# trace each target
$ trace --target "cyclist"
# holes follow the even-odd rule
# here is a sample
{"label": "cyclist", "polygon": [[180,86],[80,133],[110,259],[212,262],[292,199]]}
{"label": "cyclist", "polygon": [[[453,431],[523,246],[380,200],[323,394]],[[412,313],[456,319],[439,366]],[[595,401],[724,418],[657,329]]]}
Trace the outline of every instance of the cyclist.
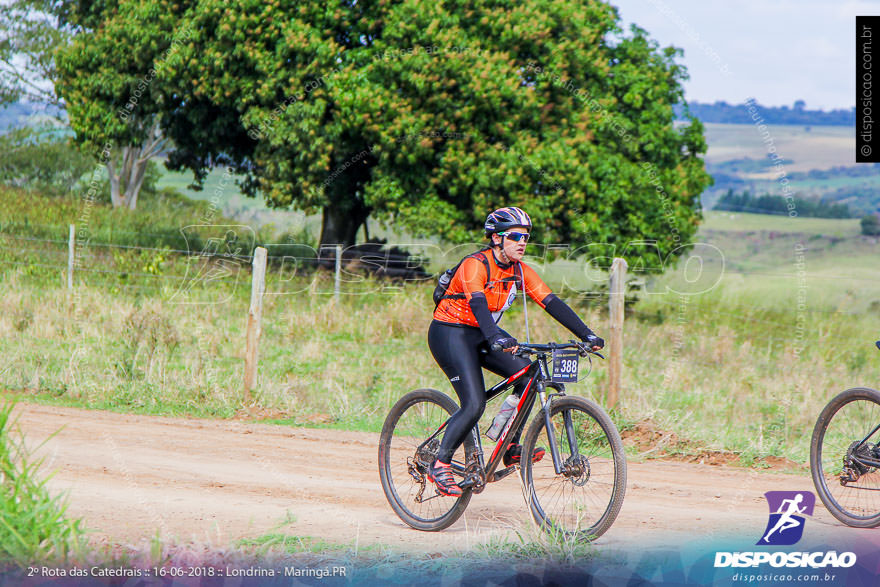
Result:
{"label": "cyclist", "polygon": [[[604,347],[604,341],[582,322],[568,305],[554,295],[533,269],[521,262],[532,225],[530,217],[518,207],[503,207],[489,214],[483,227],[491,246],[465,258],[449,283],[446,293],[436,307],[428,333],[428,343],[433,356],[452,384],[459,399],[460,407],[450,418],[436,460],[431,467],[428,476],[443,496],[461,496],[461,489],[454,480],[450,466],[451,457],[483,414],[486,404],[485,389],[481,367],[503,377],[515,374],[530,363],[527,359],[513,355],[517,348],[517,340],[497,325],[503,312],[512,305],[519,287],[559,322],[595,350]],[[522,448],[516,435],[502,458],[506,467],[520,462]],[[544,448],[537,448],[532,459],[538,462],[544,455]],[[520,397],[525,387],[525,381],[514,387],[514,393]],[[491,347],[497,344],[503,350],[493,351]]]}

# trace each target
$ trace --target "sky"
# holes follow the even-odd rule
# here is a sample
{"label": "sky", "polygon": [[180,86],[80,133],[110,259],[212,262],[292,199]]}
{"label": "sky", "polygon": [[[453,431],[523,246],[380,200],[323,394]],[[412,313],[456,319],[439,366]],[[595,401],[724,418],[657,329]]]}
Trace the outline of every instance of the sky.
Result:
{"label": "sky", "polygon": [[743,103],[749,96],[766,106],[792,105],[797,99],[803,99],[808,109],[852,108],[855,103],[854,29],[856,15],[880,15],[880,0],[641,0],[606,0],[618,7],[625,29],[634,22],[643,28],[663,47],[671,45],[683,49],[685,54],[680,60],[688,69],[691,79],[684,84],[688,101]]}
{"label": "sky", "polygon": [[684,57],[678,60],[688,68],[691,79],[684,84],[687,100],[710,103],[720,100],[738,104],[750,97],[765,106],[792,105],[797,99],[803,99],[808,109],[852,108],[855,104],[855,15],[880,15],[880,1],[786,0],[608,0],[617,7],[625,28],[635,22],[663,47],[671,45],[685,50]]}

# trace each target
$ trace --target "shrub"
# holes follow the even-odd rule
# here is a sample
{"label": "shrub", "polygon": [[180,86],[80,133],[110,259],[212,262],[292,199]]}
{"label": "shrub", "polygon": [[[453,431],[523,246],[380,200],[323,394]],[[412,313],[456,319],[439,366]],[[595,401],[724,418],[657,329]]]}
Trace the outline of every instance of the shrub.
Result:
{"label": "shrub", "polygon": [[55,194],[70,192],[85,174],[89,173],[96,165],[96,159],[77,150],[64,128],[48,127],[28,127],[16,128],[0,136],[0,182],[13,186],[27,188]]}
{"label": "shrub", "polygon": [[868,236],[880,236],[880,218],[875,214],[864,216],[861,220],[861,234]]}

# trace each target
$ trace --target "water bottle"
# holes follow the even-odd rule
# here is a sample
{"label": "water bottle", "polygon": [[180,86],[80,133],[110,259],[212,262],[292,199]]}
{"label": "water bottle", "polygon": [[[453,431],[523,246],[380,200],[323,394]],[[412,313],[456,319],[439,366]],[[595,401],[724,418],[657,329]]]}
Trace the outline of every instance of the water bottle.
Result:
{"label": "water bottle", "polygon": [[520,398],[515,395],[510,395],[504,401],[498,414],[494,419],[492,425],[486,433],[487,437],[494,441],[498,439],[502,431],[514,412],[519,402]]}

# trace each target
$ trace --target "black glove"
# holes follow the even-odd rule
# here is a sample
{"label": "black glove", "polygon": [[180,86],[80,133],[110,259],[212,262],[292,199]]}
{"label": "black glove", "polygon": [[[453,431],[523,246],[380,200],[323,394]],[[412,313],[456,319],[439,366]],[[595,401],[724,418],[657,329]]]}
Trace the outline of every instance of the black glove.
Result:
{"label": "black glove", "polygon": [[518,343],[516,339],[512,337],[506,337],[499,333],[490,337],[489,344],[491,350],[496,350],[496,344],[502,350],[517,347]]}
{"label": "black glove", "polygon": [[600,349],[604,347],[605,341],[594,333],[590,331],[591,332],[581,339],[591,347],[599,347]]}

